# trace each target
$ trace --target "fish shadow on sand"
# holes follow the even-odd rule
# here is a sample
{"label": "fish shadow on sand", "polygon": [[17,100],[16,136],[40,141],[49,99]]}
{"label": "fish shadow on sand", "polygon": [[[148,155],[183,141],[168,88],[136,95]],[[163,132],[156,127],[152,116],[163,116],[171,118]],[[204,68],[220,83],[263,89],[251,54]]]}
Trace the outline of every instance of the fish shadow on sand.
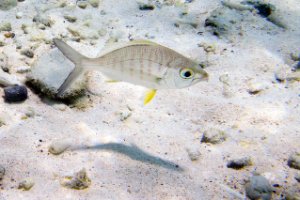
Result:
{"label": "fish shadow on sand", "polygon": [[160,158],[152,155],[144,151],[135,145],[134,144],[128,145],[123,144],[119,143],[107,143],[105,144],[100,144],[93,146],[86,147],[82,147],[74,149],[72,150],[94,150],[92,149],[99,150],[107,150],[119,153],[127,156],[134,160],[159,166],[168,169],[175,171],[181,172],[185,170],[177,164]]}

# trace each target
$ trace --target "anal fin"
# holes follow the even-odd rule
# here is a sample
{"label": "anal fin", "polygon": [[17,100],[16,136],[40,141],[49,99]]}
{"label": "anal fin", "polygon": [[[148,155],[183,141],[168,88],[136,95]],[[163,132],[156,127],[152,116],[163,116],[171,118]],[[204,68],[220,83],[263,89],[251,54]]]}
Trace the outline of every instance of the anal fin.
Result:
{"label": "anal fin", "polygon": [[157,90],[155,89],[150,89],[146,94],[145,98],[144,99],[144,105],[148,104],[154,97],[156,93]]}

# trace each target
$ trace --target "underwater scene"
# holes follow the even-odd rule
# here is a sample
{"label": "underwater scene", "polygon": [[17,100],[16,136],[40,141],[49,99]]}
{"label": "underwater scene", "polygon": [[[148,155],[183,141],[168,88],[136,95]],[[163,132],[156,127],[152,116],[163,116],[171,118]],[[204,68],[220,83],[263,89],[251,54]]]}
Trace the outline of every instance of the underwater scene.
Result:
{"label": "underwater scene", "polygon": [[300,200],[300,0],[0,0],[0,200],[202,200]]}

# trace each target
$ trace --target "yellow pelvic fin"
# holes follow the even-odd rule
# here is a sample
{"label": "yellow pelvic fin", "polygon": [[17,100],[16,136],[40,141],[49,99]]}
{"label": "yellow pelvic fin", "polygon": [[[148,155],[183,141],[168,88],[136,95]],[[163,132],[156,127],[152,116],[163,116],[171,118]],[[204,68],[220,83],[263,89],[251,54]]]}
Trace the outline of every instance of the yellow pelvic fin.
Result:
{"label": "yellow pelvic fin", "polygon": [[154,97],[156,93],[157,90],[156,89],[153,89],[149,90],[146,94],[146,95],[144,99],[144,105],[148,104]]}

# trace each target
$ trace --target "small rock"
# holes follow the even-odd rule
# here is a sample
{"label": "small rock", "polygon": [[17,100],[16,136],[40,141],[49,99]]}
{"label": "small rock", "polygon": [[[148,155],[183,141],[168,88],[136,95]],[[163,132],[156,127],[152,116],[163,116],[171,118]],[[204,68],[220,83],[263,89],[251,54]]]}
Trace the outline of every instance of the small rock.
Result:
{"label": "small rock", "polygon": [[300,61],[300,53],[291,53],[291,55],[290,55],[292,60],[295,61]]}
{"label": "small rock", "polygon": [[300,173],[298,173],[295,175],[295,179],[300,183]]}
{"label": "small rock", "polygon": [[285,190],[285,200],[300,200],[300,187],[294,186],[292,186],[288,188],[286,192]]}
{"label": "small rock", "polygon": [[72,23],[73,23],[77,21],[77,17],[76,16],[68,15],[64,15],[64,18],[68,21]]}
{"label": "small rock", "polygon": [[247,166],[251,166],[252,164],[251,158],[247,157],[243,157],[245,158],[242,158],[231,160],[227,163],[227,167],[229,168],[238,169],[236,170],[241,169]]}
{"label": "small rock", "polygon": [[272,196],[273,188],[265,177],[259,175],[255,175],[251,177],[249,181],[245,186],[246,192],[247,197],[248,197],[252,200],[256,200],[260,199],[265,200],[271,200]]}
{"label": "small rock", "polygon": [[0,166],[0,182],[4,177],[5,173],[5,169],[1,164]]}
{"label": "small rock", "polygon": [[289,73],[287,69],[283,68],[280,69],[275,72],[275,79],[279,82],[284,82],[286,80],[288,73]]}
{"label": "small rock", "polygon": [[21,12],[17,12],[16,14],[16,18],[19,19],[21,19],[23,17],[23,13]]}
{"label": "small rock", "polygon": [[300,153],[298,153],[300,152],[296,153],[290,156],[288,160],[288,166],[292,168],[300,170]]}
{"label": "small rock", "polygon": [[93,7],[97,8],[99,6],[100,0],[89,0],[90,5]]}
{"label": "small rock", "polygon": [[25,112],[25,114],[27,118],[31,118],[35,116],[35,112],[34,108],[30,107],[29,106]]}
{"label": "small rock", "polygon": [[7,38],[14,38],[15,36],[15,34],[11,32],[7,32],[3,35]]}
{"label": "small rock", "polygon": [[9,72],[9,69],[7,61],[8,59],[6,55],[4,54],[0,54],[0,65],[1,69],[5,72]]}
{"label": "small rock", "polygon": [[38,24],[43,24],[44,26],[51,27],[54,23],[49,16],[45,16],[38,14],[35,16],[34,15],[33,22],[34,22]]}
{"label": "small rock", "polygon": [[8,10],[16,6],[17,6],[17,0],[1,0],[0,6],[0,10]]}
{"label": "small rock", "polygon": [[248,90],[247,90],[249,94],[254,95],[255,95],[263,91],[265,88],[263,84],[257,82],[253,83],[255,82],[250,82],[248,85]]}
{"label": "small rock", "polygon": [[68,188],[73,189],[80,190],[85,189],[89,187],[91,183],[91,181],[87,175],[86,171],[84,168],[78,172],[73,175],[75,176],[67,176],[61,181],[61,185]]}
{"label": "small rock", "polygon": [[82,9],[85,9],[87,7],[88,3],[85,1],[78,1],[77,4],[78,7]]}
{"label": "small rock", "polygon": [[24,86],[17,85],[15,86],[9,86],[4,88],[4,97],[5,101],[10,103],[15,102],[20,102],[26,100],[28,96],[27,88]]}
{"label": "small rock", "polygon": [[133,113],[129,110],[127,109],[123,111],[122,111],[119,113],[120,117],[120,121],[126,121],[132,114]]}
{"label": "small rock", "polygon": [[197,161],[199,158],[201,154],[198,149],[194,149],[188,148],[186,150],[191,161]]}
{"label": "small rock", "polygon": [[154,10],[155,8],[155,6],[151,4],[147,4],[142,2],[138,2],[139,9],[145,11],[150,10]]}
{"label": "small rock", "polygon": [[18,188],[19,189],[25,191],[27,191],[31,189],[34,185],[34,181],[32,179],[28,178],[24,180],[19,183]]}
{"label": "small rock", "polygon": [[68,140],[59,140],[52,142],[53,143],[49,146],[48,150],[51,154],[58,155],[62,153],[66,150],[71,146],[71,142]]}
{"label": "small rock", "polygon": [[224,142],[226,140],[227,136],[223,131],[216,129],[210,129],[206,131],[205,130],[201,140],[202,143],[207,143],[216,144]]}
{"label": "small rock", "polygon": [[16,68],[16,72],[21,74],[25,73],[30,72],[31,68],[30,66],[20,66]]}
{"label": "small rock", "polygon": [[19,80],[18,80],[16,76],[9,74],[1,70],[0,71],[0,85],[6,87],[6,86],[19,85],[21,84]]}
{"label": "small rock", "polygon": [[12,30],[11,23],[7,22],[3,22],[5,23],[1,23],[0,26],[0,32],[3,31],[11,31]]}
{"label": "small rock", "polygon": [[27,56],[29,58],[33,58],[34,56],[34,54],[32,50],[28,49],[23,49],[22,51],[21,49],[21,54]]}

